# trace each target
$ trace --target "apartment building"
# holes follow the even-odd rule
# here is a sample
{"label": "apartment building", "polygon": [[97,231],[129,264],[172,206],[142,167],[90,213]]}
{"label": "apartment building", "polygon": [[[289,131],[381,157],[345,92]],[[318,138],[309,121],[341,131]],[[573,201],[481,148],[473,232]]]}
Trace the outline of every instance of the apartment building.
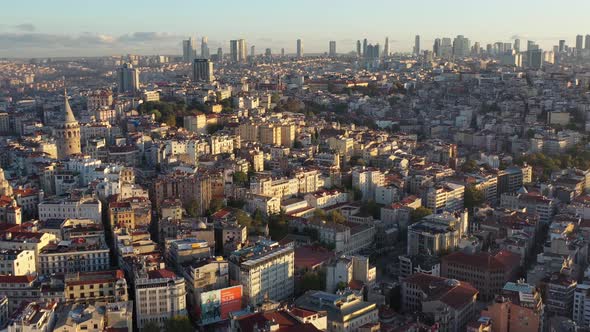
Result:
{"label": "apartment building", "polygon": [[367,200],[374,200],[375,196],[375,191],[377,187],[384,185],[384,174],[380,170],[376,169],[369,168],[363,167],[358,167],[353,169],[352,174],[352,187],[358,189],[362,194],[362,199],[366,201]]}
{"label": "apartment building", "polygon": [[183,316],[187,315],[186,306],[186,295],[185,282],[183,278],[178,276],[173,272],[165,269],[158,269],[160,270],[140,271],[136,274],[134,282],[135,294],[135,309],[137,326],[140,330],[149,322],[155,323],[163,329],[166,320],[179,315]]}
{"label": "apartment building", "polygon": [[379,322],[379,312],[377,304],[363,301],[363,296],[351,291],[340,292],[336,294],[320,291],[313,290],[306,293],[295,301],[296,307],[314,313],[325,311],[327,314],[327,331],[352,332],[361,331],[361,327]]}
{"label": "apartment building", "polygon": [[443,182],[427,189],[425,193],[425,206],[433,211],[441,211],[439,210],[453,211],[462,210],[464,205],[464,195],[465,187],[464,185],[448,182]]}
{"label": "apartment building", "polygon": [[484,252],[472,254],[461,252],[455,252],[442,257],[441,272],[442,277],[466,281],[478,289],[481,300],[490,300],[500,293],[507,281],[515,281],[520,267],[520,255],[512,253],[508,251],[500,251],[495,254]]}
{"label": "apartment building", "polygon": [[307,201],[308,205],[314,208],[323,208],[331,206],[348,202],[348,193],[344,192],[343,192],[336,189],[332,190],[319,190],[305,195],[304,198]]}
{"label": "apartment building", "polygon": [[277,242],[269,241],[260,241],[253,246],[235,251],[230,255],[229,264],[230,279],[243,285],[244,297],[250,305],[258,305],[264,301],[265,296],[274,301],[278,301],[286,299],[293,295],[294,287],[294,249],[289,246],[281,246]]}
{"label": "apartment building", "polygon": [[54,242],[47,245],[40,251],[38,257],[39,267],[38,272],[42,274],[85,272],[101,271],[106,270],[110,267],[110,251],[105,242],[98,238],[91,239],[78,238],[71,240],[63,240],[59,242]]}
{"label": "apartment building", "polygon": [[192,308],[200,307],[201,301],[201,294],[208,291],[229,287],[229,263],[221,257],[217,257],[215,258],[196,261],[182,267],[182,273],[185,279],[187,288],[187,297],[188,305]]}
{"label": "apartment building", "polygon": [[123,270],[104,270],[95,272],[83,272],[69,273],[64,276],[64,293],[66,302],[81,302],[92,303],[96,301],[116,302],[128,300],[127,284]]}
{"label": "apartment building", "polygon": [[484,317],[492,321],[494,332],[509,332],[513,331],[526,332],[534,332],[543,331],[544,311],[544,307],[540,292],[534,287],[523,282],[508,282],[490,305],[486,309],[481,312],[481,317]]}
{"label": "apartment building", "polygon": [[49,219],[91,219],[100,224],[102,221],[102,205],[99,199],[92,198],[83,198],[79,200],[66,199],[62,200],[46,200],[38,204],[39,221],[45,221]]}
{"label": "apartment building", "polygon": [[453,213],[445,212],[441,214],[434,214],[426,217],[420,221],[408,226],[407,255],[414,255],[422,253],[434,255],[455,250],[458,246],[462,236],[467,233],[468,221],[468,215],[467,211]]}
{"label": "apartment building", "polygon": [[424,274],[418,273],[410,276],[402,280],[402,307],[405,312],[409,312],[420,311],[432,317],[442,330],[446,331],[457,332],[464,331],[468,323],[475,318],[476,300],[478,292],[473,286],[465,282]]}
{"label": "apartment building", "polygon": [[342,256],[335,259],[326,265],[326,291],[334,293],[338,290],[339,286],[344,285],[348,286],[353,280],[359,281],[366,285],[370,285],[374,283],[376,279],[376,267],[370,265],[368,257],[358,256]]}

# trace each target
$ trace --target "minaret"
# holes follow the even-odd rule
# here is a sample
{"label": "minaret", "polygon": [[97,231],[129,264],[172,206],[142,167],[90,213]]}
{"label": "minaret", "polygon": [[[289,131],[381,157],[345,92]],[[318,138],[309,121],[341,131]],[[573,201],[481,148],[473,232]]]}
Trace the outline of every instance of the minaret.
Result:
{"label": "minaret", "polygon": [[80,128],[78,123],[74,116],[74,115],[69,103],[66,91],[64,90],[64,106],[65,112],[64,121],[56,125],[55,132],[57,140],[57,147],[58,159],[64,159],[74,154],[81,154],[80,133]]}

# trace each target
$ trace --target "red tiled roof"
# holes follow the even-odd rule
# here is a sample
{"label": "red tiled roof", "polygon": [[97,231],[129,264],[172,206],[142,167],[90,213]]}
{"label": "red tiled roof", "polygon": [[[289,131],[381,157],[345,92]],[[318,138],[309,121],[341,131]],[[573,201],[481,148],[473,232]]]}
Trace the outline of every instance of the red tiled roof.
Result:
{"label": "red tiled roof", "polygon": [[[479,292],[470,284],[462,281],[455,284],[446,282],[452,281],[449,279],[420,273],[416,273],[404,279],[403,282],[410,283],[418,286],[429,298],[429,300],[438,300],[456,309],[460,309],[473,300],[473,297]],[[437,287],[432,287],[434,285]]]}
{"label": "red tiled roof", "polygon": [[461,252],[455,252],[445,256],[442,259],[443,263],[451,263],[472,266],[477,269],[498,270],[506,268],[509,268],[520,261],[520,256],[517,254],[502,250],[495,255],[485,252],[481,252],[474,254],[468,254]]}
{"label": "red tiled roof", "polygon": [[458,286],[453,288],[440,297],[440,300],[444,303],[456,309],[462,308],[468,303],[473,301],[473,297],[478,294],[478,290],[473,287],[468,283],[463,282]]}
{"label": "red tiled roof", "polygon": [[273,321],[279,325],[279,329],[274,331],[281,332],[315,332],[320,331],[311,324],[305,324],[301,323],[291,316],[285,311],[274,311],[276,312],[260,313],[256,313],[238,318],[238,323],[242,332],[253,332],[255,326],[264,326],[268,321]]}
{"label": "red tiled roof", "polygon": [[35,277],[27,275],[22,276],[4,275],[0,275],[0,283],[30,283],[35,280]]}
{"label": "red tiled roof", "polygon": [[150,279],[169,278],[175,278],[176,276],[177,275],[173,272],[169,270],[165,269],[161,269],[161,270],[148,271],[148,275]]}
{"label": "red tiled roof", "polygon": [[291,314],[292,314],[297,317],[304,318],[312,316],[317,314],[317,312],[300,308],[299,307],[295,307],[291,309]]}

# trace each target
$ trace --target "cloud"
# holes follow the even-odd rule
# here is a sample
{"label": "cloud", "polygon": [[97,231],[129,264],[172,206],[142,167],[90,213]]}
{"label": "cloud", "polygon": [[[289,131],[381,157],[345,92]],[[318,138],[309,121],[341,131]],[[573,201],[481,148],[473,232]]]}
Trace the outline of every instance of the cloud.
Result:
{"label": "cloud", "polygon": [[168,41],[172,40],[179,41],[182,37],[175,35],[167,33],[157,32],[136,32],[120,36],[118,39],[120,42],[143,43],[148,42],[163,41]]}
{"label": "cloud", "polygon": [[561,39],[565,39],[569,38],[566,36],[532,36],[525,34],[514,34],[509,38],[513,40],[518,39],[524,40],[543,41],[555,41]]}
{"label": "cloud", "polygon": [[5,31],[0,33],[0,56],[18,57],[41,56],[80,55],[91,55],[110,54],[122,52],[145,53],[154,54],[166,52],[170,53],[179,52],[182,36],[159,32],[135,32],[119,36],[90,32],[84,32],[77,34],[56,34],[22,31]]}
{"label": "cloud", "polygon": [[22,23],[24,24],[20,24],[13,26],[13,28],[20,31],[31,32],[36,31],[36,27],[32,24],[28,23]]}

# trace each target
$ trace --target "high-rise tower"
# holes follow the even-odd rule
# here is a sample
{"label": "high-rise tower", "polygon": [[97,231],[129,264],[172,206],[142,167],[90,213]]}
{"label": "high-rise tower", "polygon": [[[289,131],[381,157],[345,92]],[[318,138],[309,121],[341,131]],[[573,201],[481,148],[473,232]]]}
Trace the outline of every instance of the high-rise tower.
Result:
{"label": "high-rise tower", "polygon": [[246,42],[244,39],[239,39],[237,40],[231,40],[230,43],[230,57],[231,61],[236,63],[243,62],[247,59],[247,55]]}
{"label": "high-rise tower", "polygon": [[210,52],[208,44],[208,39],[205,35],[205,37],[202,37],[201,46],[201,58],[205,59],[209,59],[210,57]]}
{"label": "high-rise tower", "polygon": [[359,40],[357,40],[356,49],[357,57],[361,58],[360,57],[362,56],[361,41]]}
{"label": "high-rise tower", "polygon": [[75,118],[67,97],[67,94],[64,90],[64,109],[65,113],[63,122],[58,123],[55,128],[55,135],[57,139],[57,154],[59,159],[63,159],[75,154],[81,154],[80,133],[80,127],[78,122]]}
{"label": "high-rise tower", "polygon": [[330,41],[329,44],[329,56],[331,57],[335,57],[336,55],[336,41]]}
{"label": "high-rise tower", "polygon": [[187,40],[183,40],[183,61],[189,63],[193,62],[192,61],[196,56],[196,52],[194,39],[191,37]]}

